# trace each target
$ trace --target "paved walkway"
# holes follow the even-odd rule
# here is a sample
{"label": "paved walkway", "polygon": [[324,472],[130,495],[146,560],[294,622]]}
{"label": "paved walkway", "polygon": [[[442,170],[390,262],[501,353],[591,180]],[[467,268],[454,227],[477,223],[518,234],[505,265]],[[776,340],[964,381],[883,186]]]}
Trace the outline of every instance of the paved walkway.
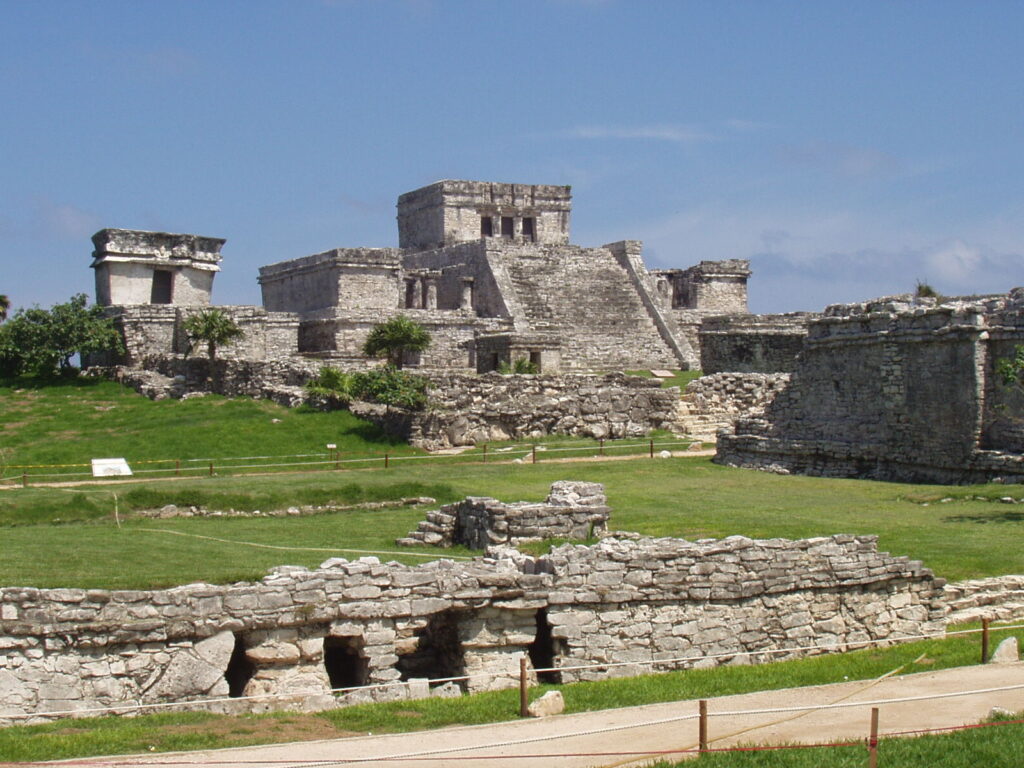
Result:
{"label": "paved walkway", "polygon": [[[698,730],[697,701],[682,701],[632,708],[413,733],[211,751],[85,760],[75,764],[110,764],[141,766],[204,765],[243,768],[258,766],[335,766],[376,765],[409,768],[481,768],[505,765],[535,768],[579,768],[641,765],[666,756],[654,753],[695,748]],[[744,744],[814,743],[865,739],[868,735],[871,706],[880,707],[880,733],[971,724],[985,718],[994,706],[1024,712],[1024,663],[977,666],[865,681],[728,696],[709,700],[709,736],[712,748]],[[792,711],[742,715],[744,711],[843,704],[845,706],[808,712]],[[946,697],[887,703],[881,701],[938,695]],[[986,691],[966,696],[948,696],[965,691]]]}

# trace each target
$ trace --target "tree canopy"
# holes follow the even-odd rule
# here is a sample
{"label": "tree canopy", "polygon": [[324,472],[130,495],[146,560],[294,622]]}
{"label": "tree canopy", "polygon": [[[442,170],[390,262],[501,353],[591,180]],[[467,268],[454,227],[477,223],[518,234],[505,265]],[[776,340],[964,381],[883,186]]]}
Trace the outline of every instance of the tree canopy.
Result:
{"label": "tree canopy", "polygon": [[373,327],[362,349],[365,354],[372,357],[386,357],[391,365],[398,369],[402,369],[405,354],[409,352],[420,352],[428,348],[431,342],[430,334],[418,323],[403,315],[399,315]]}
{"label": "tree canopy", "polygon": [[6,320],[10,307],[10,301],[7,295],[0,294],[0,321]]}
{"label": "tree canopy", "polygon": [[225,345],[243,336],[244,332],[230,316],[222,310],[214,308],[208,308],[191,315],[184,321],[183,328],[191,343],[204,342],[207,346],[207,352],[210,360],[215,360],[217,348]]}
{"label": "tree canopy", "polygon": [[96,305],[88,307],[85,294],[75,294],[68,302],[56,304],[48,310],[37,307],[20,310],[0,326],[0,373],[10,376],[25,373],[43,376],[74,371],[71,359],[77,354],[107,351],[122,352],[123,346],[120,334],[109,317],[104,316],[102,308]]}

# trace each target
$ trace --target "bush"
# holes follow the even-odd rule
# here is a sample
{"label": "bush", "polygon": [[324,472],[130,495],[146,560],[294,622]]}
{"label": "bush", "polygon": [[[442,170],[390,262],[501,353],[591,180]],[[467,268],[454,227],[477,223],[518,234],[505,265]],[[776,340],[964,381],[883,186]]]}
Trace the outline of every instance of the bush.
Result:
{"label": "bush", "polygon": [[118,353],[124,351],[121,337],[111,320],[105,316],[100,306],[88,306],[85,294],[76,294],[68,302],[56,304],[49,311],[36,307],[20,310],[0,327],[0,375],[8,377],[23,373],[48,378],[57,373],[68,376],[77,375],[77,371],[70,361],[77,354],[111,351]]}
{"label": "bush", "polygon": [[420,410],[426,407],[427,401],[426,391],[427,383],[426,379],[400,370],[390,364],[364,372],[352,374],[351,391],[353,398],[415,410]]}
{"label": "bush", "polygon": [[317,377],[306,383],[305,388],[310,395],[323,398],[332,404],[347,405],[353,398],[354,375],[328,366],[321,369]]}
{"label": "bush", "polygon": [[498,368],[498,372],[504,375],[517,374],[538,374],[540,371],[539,366],[526,358],[517,358],[511,365],[506,362],[502,362]]}

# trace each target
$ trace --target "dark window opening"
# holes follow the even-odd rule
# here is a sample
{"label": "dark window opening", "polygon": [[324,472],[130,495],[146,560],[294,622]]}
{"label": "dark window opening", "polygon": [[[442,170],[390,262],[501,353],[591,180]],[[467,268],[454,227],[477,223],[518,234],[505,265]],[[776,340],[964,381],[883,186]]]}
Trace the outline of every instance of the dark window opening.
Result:
{"label": "dark window opening", "polygon": [[514,233],[513,218],[504,216],[501,219],[501,237],[513,237]]}
{"label": "dark window opening", "polygon": [[[401,680],[406,681],[413,678],[427,678],[433,680],[462,676],[465,670],[463,649],[459,639],[457,614],[450,610],[431,616],[426,626],[415,633],[418,641],[415,650],[399,656],[396,667],[399,671]],[[461,687],[465,687],[465,681],[456,681]]]}
{"label": "dark window opening", "polygon": [[489,216],[481,216],[481,237],[493,237],[494,233],[493,226],[493,219]]}
{"label": "dark window opening", "polygon": [[541,351],[530,351],[529,356],[529,360],[531,365],[535,366],[537,371],[540,372],[541,368]]}
{"label": "dark window opening", "polygon": [[535,240],[535,219],[532,217],[526,217],[522,219],[522,234],[525,240],[531,241],[531,242]]}
{"label": "dark window opening", "polygon": [[349,688],[366,685],[368,677],[368,662],[363,653],[361,638],[351,637],[325,637],[323,645],[324,664],[332,689]]}
{"label": "dark window opening", "polygon": [[255,674],[255,666],[246,656],[246,649],[241,634],[236,633],[234,647],[224,676],[229,688],[229,697],[236,698],[243,696],[245,687]]}
{"label": "dark window opening", "polygon": [[170,304],[172,300],[172,295],[173,273],[165,270],[157,270],[153,272],[150,304]]}
{"label": "dark window opening", "polygon": [[[556,650],[549,623],[546,609],[539,609],[536,615],[536,631],[535,638],[528,648],[528,655],[535,670],[551,669],[555,666]],[[557,671],[538,671],[537,676],[539,683],[556,684],[561,684],[561,674]]]}
{"label": "dark window opening", "polygon": [[417,288],[417,283],[414,281],[410,281],[406,283],[405,298],[405,302],[404,304],[405,308],[416,308]]}

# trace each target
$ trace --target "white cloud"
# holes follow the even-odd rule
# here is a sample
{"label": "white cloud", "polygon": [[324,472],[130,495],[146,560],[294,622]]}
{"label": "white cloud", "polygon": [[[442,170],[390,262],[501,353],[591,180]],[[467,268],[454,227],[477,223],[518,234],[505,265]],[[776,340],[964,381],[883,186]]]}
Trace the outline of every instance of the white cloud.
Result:
{"label": "white cloud", "polygon": [[959,234],[914,231],[899,221],[874,220],[856,212],[839,210],[820,213],[808,210],[730,210],[710,203],[637,228],[636,235],[644,239],[648,263],[660,267],[685,267],[702,260],[751,259],[753,275],[749,284],[752,311],[773,312],[822,309],[826,304],[863,300],[877,296],[913,291],[918,280],[931,283],[939,292],[949,295],[1004,292],[1024,282],[1024,228],[1007,223],[990,238],[983,222],[961,227]]}
{"label": "white cloud", "polygon": [[810,142],[805,144],[787,146],[780,149],[779,154],[782,160],[788,164],[822,170],[842,177],[853,178],[862,178],[899,172],[903,165],[899,159],[893,155],[871,147],[860,147],[828,142]]}
{"label": "white cloud", "polygon": [[87,239],[101,228],[100,218],[72,204],[59,204],[47,199],[41,199],[36,202],[35,216],[37,223],[37,227],[44,235],[55,238],[76,240]]}
{"label": "white cloud", "polygon": [[653,125],[627,127],[615,126],[579,126],[568,130],[563,134],[571,138],[598,139],[651,140],[679,143],[693,143],[714,140],[715,136],[697,127],[674,124],[651,124]]}

